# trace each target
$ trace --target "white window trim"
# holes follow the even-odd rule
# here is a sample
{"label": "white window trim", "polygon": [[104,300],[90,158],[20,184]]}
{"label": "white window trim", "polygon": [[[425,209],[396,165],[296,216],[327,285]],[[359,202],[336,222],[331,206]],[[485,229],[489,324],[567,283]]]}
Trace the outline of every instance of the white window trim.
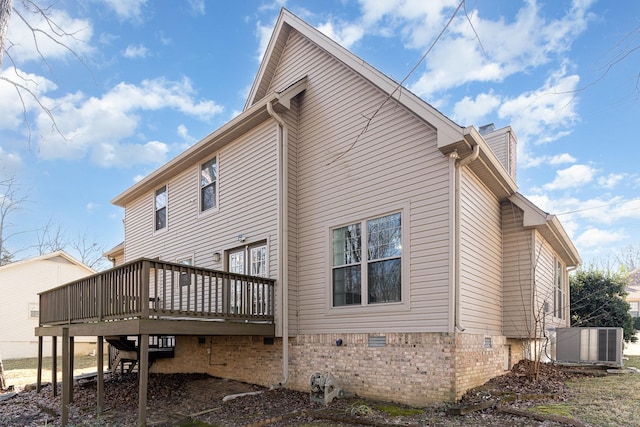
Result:
{"label": "white window trim", "polygon": [[[567,310],[568,306],[567,300],[568,296],[568,275],[564,264],[555,254],[553,257],[553,299],[554,303],[552,315],[553,318],[562,322],[567,320],[568,316]],[[556,305],[558,288],[557,283],[558,275],[558,270],[560,270],[562,297],[562,317],[557,316],[558,310]],[[558,264],[560,265],[560,269],[558,269]]]}
{"label": "white window trim", "polygon": [[[252,240],[248,242],[244,242],[240,245],[228,245],[222,252],[222,263],[223,271],[229,271],[229,253],[243,248],[245,253],[245,267],[250,268],[250,248],[263,245],[266,247],[266,251],[265,270],[267,274],[262,277],[271,278],[270,261],[270,239],[266,236],[265,238]],[[250,272],[245,273],[250,275]]]}
{"label": "white window trim", "polygon": [[[210,215],[219,211],[220,189],[220,178],[221,174],[220,161],[220,156],[219,151],[212,156],[207,157],[204,161],[199,162],[196,169],[197,198],[196,209],[198,218],[202,217],[206,217]],[[202,203],[202,190],[200,181],[202,165],[214,158],[216,159],[217,174],[216,181],[216,202],[215,207],[202,211],[201,209]]]}
{"label": "white window trim", "polygon": [[[169,183],[166,183],[155,188],[152,193],[152,213],[153,211],[152,220],[152,229],[154,235],[165,233],[169,227]],[[156,229],[156,204],[155,206],[156,198],[156,193],[161,187],[165,187],[166,196],[165,217],[165,227],[161,229]]]}
{"label": "white window trim", "polygon": [[[325,255],[325,269],[326,273],[325,288],[325,314],[329,316],[342,316],[346,314],[357,314],[365,316],[377,315],[382,313],[408,311],[410,307],[410,285],[411,281],[410,272],[410,215],[409,202],[399,205],[395,205],[382,209],[370,210],[358,215],[353,215],[338,223],[326,224],[325,231],[326,250]],[[402,245],[401,268],[401,301],[369,304],[367,290],[364,285],[361,289],[362,296],[360,305],[333,306],[333,283],[332,278],[333,262],[332,231],[338,228],[388,215],[400,212],[401,218],[401,237]],[[364,264],[368,262],[363,259]]]}

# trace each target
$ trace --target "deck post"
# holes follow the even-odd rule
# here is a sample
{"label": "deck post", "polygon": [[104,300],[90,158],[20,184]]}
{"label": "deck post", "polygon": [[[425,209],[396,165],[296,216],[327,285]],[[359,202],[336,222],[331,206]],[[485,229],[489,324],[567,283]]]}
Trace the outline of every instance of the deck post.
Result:
{"label": "deck post", "polygon": [[43,347],[43,336],[39,336],[38,339],[38,353],[37,372],[36,389],[37,393],[41,393],[42,375],[42,369]]}
{"label": "deck post", "polygon": [[52,372],[52,376],[51,380],[52,384],[52,392],[54,397],[58,396],[57,387],[57,337],[55,334],[52,338],[52,364],[51,368]]}
{"label": "deck post", "polygon": [[147,395],[148,385],[149,361],[149,334],[138,335],[139,344],[138,349],[139,353],[138,358],[139,388],[139,398],[138,421],[138,426],[142,427],[146,426]]}
{"label": "deck post", "polygon": [[70,386],[68,391],[69,395],[69,403],[73,402],[73,383],[74,361],[74,352],[75,354],[74,345],[74,337],[70,335],[68,339],[69,343],[69,361],[68,378]]}
{"label": "deck post", "polygon": [[104,357],[103,336],[98,336],[96,345],[97,369],[97,414],[101,415],[104,408]]}
{"label": "deck post", "polygon": [[149,260],[144,260],[142,263],[141,279],[140,288],[140,300],[141,305],[139,308],[142,318],[145,319],[149,318],[150,308],[149,294],[150,278],[150,272],[151,264]]}
{"label": "deck post", "polygon": [[62,357],[63,361],[62,372],[62,400],[61,423],[62,427],[67,426],[69,419],[69,413],[70,395],[69,391],[71,386],[69,379],[70,359],[69,348],[70,346],[69,331],[68,327],[62,327]]}

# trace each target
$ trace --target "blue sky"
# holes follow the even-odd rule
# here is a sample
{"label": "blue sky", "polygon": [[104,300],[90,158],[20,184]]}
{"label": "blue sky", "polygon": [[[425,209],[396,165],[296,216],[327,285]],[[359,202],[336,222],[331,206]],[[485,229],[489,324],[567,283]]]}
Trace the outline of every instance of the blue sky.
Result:
{"label": "blue sky", "polygon": [[[38,35],[39,56],[31,34],[16,12],[11,16],[0,76],[0,129],[0,173],[16,175],[30,201],[8,218],[6,247],[19,259],[34,255],[39,233],[48,222],[57,225],[71,238],[84,234],[107,249],[123,240],[123,209],[110,205],[110,200],[140,179],[229,120],[242,109],[281,6],[287,8],[389,76],[402,81],[435,40],[459,4],[459,0],[212,1],[108,0],[35,2],[49,8],[49,17],[70,35],[59,39],[76,54]],[[626,246],[640,247],[640,142],[634,128],[640,119],[640,1],[550,0],[544,1],[468,0],[422,63],[406,80],[405,86],[463,126],[494,123],[498,128],[511,125],[518,139],[518,184],[522,193],[545,210],[558,215],[586,263],[611,260]],[[52,128],[52,118],[24,91],[21,98],[7,80],[17,81],[38,95],[40,102],[50,109],[59,132]],[[48,28],[35,14],[23,10],[20,0],[14,0],[14,6],[33,28]]]}

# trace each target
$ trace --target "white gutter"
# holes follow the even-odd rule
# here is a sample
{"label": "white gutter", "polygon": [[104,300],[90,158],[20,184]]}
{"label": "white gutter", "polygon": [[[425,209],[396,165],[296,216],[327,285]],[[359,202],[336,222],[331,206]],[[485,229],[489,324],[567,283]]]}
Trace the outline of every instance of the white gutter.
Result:
{"label": "white gutter", "polygon": [[455,199],[454,230],[455,233],[454,242],[455,247],[454,252],[454,261],[455,265],[454,276],[454,331],[458,331],[462,332],[466,329],[461,326],[460,317],[460,282],[461,278],[460,255],[461,239],[460,226],[461,222],[460,215],[460,169],[466,165],[474,161],[478,158],[480,151],[480,145],[476,143],[472,149],[472,153],[462,159],[456,159],[455,168],[455,188],[454,195]]}
{"label": "white gutter", "polygon": [[278,151],[280,152],[279,159],[279,224],[278,241],[279,249],[278,264],[279,274],[281,278],[282,336],[283,379],[278,385],[283,386],[288,382],[289,376],[289,368],[288,361],[289,357],[288,346],[288,245],[289,240],[288,219],[288,128],[284,120],[273,109],[273,101],[269,101],[266,105],[268,113],[278,122]]}

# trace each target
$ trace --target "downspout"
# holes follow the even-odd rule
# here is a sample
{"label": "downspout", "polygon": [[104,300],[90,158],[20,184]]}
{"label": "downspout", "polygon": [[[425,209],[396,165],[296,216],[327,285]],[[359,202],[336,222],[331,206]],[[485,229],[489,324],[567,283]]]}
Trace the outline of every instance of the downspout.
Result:
{"label": "downspout", "polygon": [[281,280],[281,290],[282,296],[281,300],[282,314],[282,338],[283,378],[279,385],[284,386],[288,381],[289,377],[288,326],[288,244],[289,240],[288,219],[288,128],[284,120],[273,109],[272,101],[269,101],[266,105],[268,113],[278,122],[278,147],[280,152],[279,165],[279,224],[278,242],[279,246],[278,267]]}
{"label": "downspout", "polygon": [[466,165],[474,161],[478,158],[480,150],[479,144],[475,144],[472,149],[472,153],[466,157],[461,159],[456,158],[455,169],[455,181],[454,185],[455,189],[455,203],[454,228],[455,232],[454,243],[455,247],[454,252],[455,262],[454,293],[454,332],[458,331],[462,332],[466,329],[461,326],[460,317],[460,289],[461,273],[460,258],[461,236],[460,227],[461,223],[460,208],[460,199],[461,195],[460,182],[460,169]]}

